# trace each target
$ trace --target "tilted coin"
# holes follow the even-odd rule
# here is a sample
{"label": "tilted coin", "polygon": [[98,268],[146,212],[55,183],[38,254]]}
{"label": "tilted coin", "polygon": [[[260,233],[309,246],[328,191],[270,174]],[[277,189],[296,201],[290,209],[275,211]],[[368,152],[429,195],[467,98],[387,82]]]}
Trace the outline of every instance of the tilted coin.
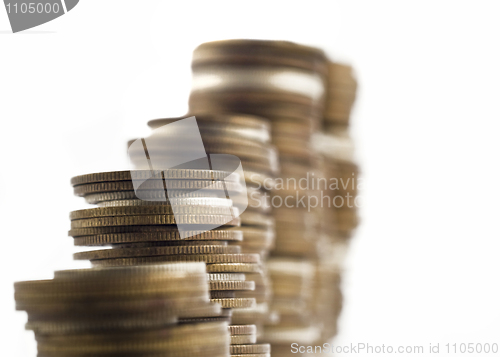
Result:
{"label": "tilted coin", "polygon": [[[159,256],[148,257],[126,258],[107,259],[99,260],[93,260],[91,261],[94,266],[125,266],[147,264],[165,262],[182,262],[186,261],[191,262],[204,262],[208,264],[221,263],[260,263],[260,256],[256,254],[220,254],[198,255],[193,255],[181,255]],[[241,272],[241,270],[235,270],[233,271],[226,271],[229,272]],[[214,272],[214,271],[207,268],[207,272]]]}

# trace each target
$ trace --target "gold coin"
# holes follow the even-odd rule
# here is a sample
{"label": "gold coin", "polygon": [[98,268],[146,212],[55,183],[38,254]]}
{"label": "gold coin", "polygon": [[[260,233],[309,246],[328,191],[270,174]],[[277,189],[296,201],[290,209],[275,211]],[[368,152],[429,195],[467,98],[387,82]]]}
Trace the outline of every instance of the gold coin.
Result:
{"label": "gold coin", "polygon": [[[211,245],[227,245],[223,243],[230,240],[236,242],[242,241],[241,239],[237,240],[234,237],[239,238],[237,235],[232,237],[228,235],[226,236],[223,235],[219,237],[207,237],[200,234],[196,235],[189,233],[190,236],[184,240],[179,237],[175,240],[166,240],[173,238],[166,232],[147,232],[145,233],[127,233],[109,234],[90,236],[81,236],[74,238],[74,242],[75,246],[98,246],[111,245],[116,246],[142,244],[148,244],[152,246],[157,244],[174,245],[198,245],[202,244]],[[208,239],[221,239],[218,241],[208,241]]]}
{"label": "gold coin", "polygon": [[74,220],[94,218],[107,217],[132,216],[139,215],[156,215],[189,214],[214,215],[235,215],[239,212],[233,212],[231,207],[203,206],[197,206],[185,205],[181,206],[159,205],[147,205],[145,206],[111,207],[95,208],[79,210],[70,212],[70,220]]}
{"label": "gold coin", "polygon": [[71,229],[80,228],[115,226],[158,225],[172,225],[176,224],[195,225],[239,225],[239,218],[234,218],[228,215],[147,215],[141,216],[108,217],[75,220],[71,222]]}
{"label": "gold coin", "polygon": [[111,244],[112,248],[120,249],[125,248],[143,248],[156,247],[177,246],[206,246],[204,245],[212,246],[210,245],[219,246],[228,246],[228,241],[206,241],[182,240],[177,241],[173,241],[151,242],[124,243],[116,244]]}
{"label": "gold coin", "polygon": [[218,299],[210,299],[211,302],[219,303],[222,307],[223,308],[249,308],[255,306],[255,302],[256,303],[254,298],[220,298]]}
{"label": "gold coin", "polygon": [[121,258],[136,257],[157,256],[170,255],[193,254],[238,254],[241,249],[237,246],[201,245],[203,246],[176,246],[154,247],[132,248],[109,249],[74,253],[73,258],[76,260],[91,260],[108,259]]}
{"label": "gold coin", "polygon": [[191,180],[222,180],[226,179],[231,180],[238,180],[237,174],[223,171],[215,170],[180,169],[167,169],[165,170],[133,170],[109,172],[94,173],[73,177],[70,182],[73,186],[92,183],[116,181],[130,181],[133,179],[150,179]]}
{"label": "gold coin", "polygon": [[259,66],[266,65],[301,68],[321,73],[324,75],[328,74],[327,58],[323,51],[317,48],[306,46],[291,42],[285,41],[251,40],[223,40],[203,43],[194,50],[192,64],[194,70],[199,67],[211,65],[224,65],[238,63],[236,64]]}
{"label": "gold coin", "polygon": [[231,336],[236,335],[252,335],[257,333],[257,329],[256,325],[251,324],[249,325],[231,325],[228,327],[230,332]]}
{"label": "gold coin", "polygon": [[[126,227],[115,226],[111,227],[94,227],[73,229],[68,232],[68,236],[79,237],[102,236],[103,242],[110,243],[122,243],[131,242],[169,240],[182,240],[178,231],[177,227],[167,226],[130,226]],[[185,240],[236,240],[241,241],[243,236],[241,232],[233,229],[229,230],[217,229],[212,231],[193,230],[188,232],[190,236]],[[96,238],[96,242],[99,242],[101,238]]]}
{"label": "gold coin", "polygon": [[[211,254],[209,255],[181,255],[161,256],[147,257],[127,258],[123,258],[100,260],[93,260],[92,263],[95,266],[123,266],[147,264],[163,262],[204,262],[208,264],[221,263],[260,263],[260,256],[256,254]],[[215,272],[208,269],[206,270],[210,272]],[[232,272],[241,272],[236,270]]]}
{"label": "gold coin", "polygon": [[224,290],[228,290],[232,291],[239,290],[254,290],[255,288],[255,283],[252,281],[210,281],[209,284],[209,288],[211,291],[218,290],[216,291]]}
{"label": "gold coin", "polygon": [[[160,201],[166,204],[173,198],[176,200],[180,199],[197,198],[204,198],[202,199],[210,198],[227,199],[225,192],[218,190],[197,190],[193,191],[185,190],[172,190],[168,190],[168,194],[163,190],[150,190],[148,191],[140,190],[140,199],[145,200],[156,201],[156,202]],[[127,200],[134,199],[139,199],[136,195],[135,191],[131,190],[130,191],[108,192],[104,192],[85,195],[84,197],[87,203],[92,204],[98,204],[109,201]]]}
{"label": "gold coin", "polygon": [[59,321],[55,322],[49,321],[28,321],[25,325],[25,329],[34,331],[36,335],[72,334],[98,330],[104,331],[108,330],[131,329],[148,329],[161,328],[170,325],[174,325],[177,321],[177,316],[173,315],[168,318],[156,319],[150,317],[132,318],[130,317],[116,320],[109,318],[107,320],[85,321]]}
{"label": "gold coin", "polygon": [[207,264],[206,268],[208,273],[237,273],[235,272],[242,273],[258,273],[262,272],[262,268],[259,264],[243,263],[215,263],[211,264]]}

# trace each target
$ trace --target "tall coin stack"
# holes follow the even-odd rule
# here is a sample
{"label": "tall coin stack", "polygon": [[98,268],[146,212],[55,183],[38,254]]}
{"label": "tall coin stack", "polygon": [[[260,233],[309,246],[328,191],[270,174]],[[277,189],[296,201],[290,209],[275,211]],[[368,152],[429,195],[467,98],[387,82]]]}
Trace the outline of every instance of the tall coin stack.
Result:
{"label": "tall coin stack", "polygon": [[229,336],[227,322],[218,321],[184,324],[178,323],[182,319],[217,315],[221,313],[220,305],[210,302],[205,265],[201,263],[175,263],[141,267],[101,268],[57,271],[52,280],[27,281],[15,283],[16,309],[27,311],[28,317],[26,328],[34,331],[38,349],[38,356],[155,356],[173,356],[184,357],[196,355],[219,357],[229,356]]}
{"label": "tall coin stack", "polygon": [[318,186],[318,178],[327,183],[329,178],[338,176],[336,172],[325,172],[324,156],[316,150],[313,144],[315,136],[323,127],[324,102],[329,73],[327,58],[321,50],[284,41],[230,40],[202,44],[194,51],[192,64],[193,76],[193,86],[189,102],[191,113],[241,113],[260,116],[268,119],[272,129],[272,143],[278,148],[280,171],[274,185],[271,204],[276,224],[276,238],[275,247],[268,262],[268,269],[273,283],[273,299],[271,307],[280,314],[279,324],[267,324],[262,340],[272,343],[274,355],[291,355],[290,343],[310,345],[323,337],[331,338],[336,333],[336,319],[339,308],[339,287],[338,270],[332,260],[336,260],[336,245],[339,223],[336,215],[327,214],[331,211],[331,202],[327,205],[322,202],[322,195],[331,188]]}
{"label": "tall coin stack", "polygon": [[[242,186],[238,176],[233,173],[214,170],[174,169],[155,171],[139,170],[99,173],[79,176],[72,179],[75,193],[83,197],[90,203],[96,204],[100,207],[71,212],[72,221],[70,235],[74,237],[76,245],[93,246],[108,245],[112,248],[75,253],[73,258],[90,260],[93,266],[102,267],[131,266],[164,262],[204,262],[207,268],[211,302],[220,304],[222,308],[218,314],[180,318],[180,322],[189,324],[219,321],[231,322],[233,309],[248,309],[256,307],[256,298],[251,295],[237,296],[255,290],[257,283],[246,278],[257,276],[262,273],[259,254],[241,252],[241,246],[229,243],[242,242],[243,232],[236,228],[241,223],[231,199],[226,198],[227,194],[237,198],[231,193],[242,191]],[[255,354],[264,357],[270,354],[270,345],[256,343],[256,325],[235,323],[229,326],[231,334],[230,352],[232,356]],[[148,155],[154,156],[161,147],[155,146],[155,140],[161,141],[161,137],[154,136],[148,148]],[[134,179],[139,179],[149,177],[139,188],[134,190]],[[181,235],[179,225],[189,229],[187,238]],[[129,151],[132,160],[140,166],[141,162]],[[220,227],[211,229],[215,225]]]}
{"label": "tall coin stack", "polygon": [[[246,265],[228,267],[227,273],[244,273],[245,278],[255,283],[255,289],[235,291],[234,297],[238,299],[255,299],[257,303],[253,306],[235,306],[232,310],[232,323],[236,325],[255,325],[259,327],[277,317],[269,310],[268,305],[270,301],[271,289],[265,263],[270,250],[274,244],[274,221],[270,214],[269,191],[273,184],[273,180],[278,168],[276,149],[270,144],[270,127],[266,120],[257,116],[228,114],[222,115],[215,115],[203,113],[196,113],[195,118],[207,155],[229,154],[238,157],[241,161],[244,177],[241,183],[246,186],[247,197],[239,196],[236,200],[246,200],[248,206],[242,205],[241,226],[236,228],[242,235],[242,240],[228,242],[230,248],[241,248],[241,252],[245,254],[259,254],[261,263],[259,267]],[[157,147],[165,150],[165,143],[169,140],[167,136],[161,132],[162,127],[168,129],[170,124],[180,120],[194,116],[195,112],[183,117],[151,120],[148,124],[153,130],[152,134],[147,138],[148,150]],[[139,160],[129,148],[129,153],[136,168],[141,169],[146,168],[143,161]],[[256,328],[256,334],[260,332],[263,328]]]}

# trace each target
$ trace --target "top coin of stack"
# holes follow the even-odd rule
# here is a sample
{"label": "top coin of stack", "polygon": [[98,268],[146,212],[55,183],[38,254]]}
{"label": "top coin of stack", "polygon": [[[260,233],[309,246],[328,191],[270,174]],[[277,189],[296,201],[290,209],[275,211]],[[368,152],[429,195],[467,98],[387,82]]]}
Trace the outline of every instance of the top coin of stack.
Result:
{"label": "top coin of stack", "polygon": [[171,356],[190,356],[202,350],[205,356],[222,357],[229,355],[228,345],[229,339],[227,323],[219,322],[178,325],[178,319],[184,317],[202,317],[220,313],[220,305],[209,302],[208,288],[205,266],[200,263],[177,263],[138,267],[106,268],[59,271],[52,280],[17,282],[15,286],[16,307],[29,313],[26,328],[35,331],[39,356],[114,356],[118,355],[137,356],[163,354]]}

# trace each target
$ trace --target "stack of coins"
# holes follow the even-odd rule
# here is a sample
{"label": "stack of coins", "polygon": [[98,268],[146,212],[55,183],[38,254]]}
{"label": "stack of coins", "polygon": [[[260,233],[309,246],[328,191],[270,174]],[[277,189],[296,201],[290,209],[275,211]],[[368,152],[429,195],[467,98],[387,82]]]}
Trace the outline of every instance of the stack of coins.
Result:
{"label": "stack of coins", "polygon": [[[151,120],[148,124],[154,131],[146,140],[149,153],[156,158],[167,156],[173,150],[167,150],[169,138],[174,132],[168,128],[170,124],[194,115],[207,155],[229,154],[238,157],[241,161],[247,193],[247,197],[238,197],[247,201],[247,205],[241,206],[241,227],[236,228],[243,233],[243,240],[227,242],[231,245],[240,245],[242,253],[260,254],[262,269],[258,272],[245,272],[247,279],[255,282],[255,289],[251,291],[236,291],[236,298],[256,298],[257,306],[233,309],[233,319],[236,323],[261,325],[267,321],[272,321],[276,317],[268,308],[271,296],[271,290],[270,281],[265,270],[265,262],[274,243],[274,221],[270,213],[270,193],[278,167],[277,154],[276,149],[270,143],[271,132],[267,120],[257,116],[225,113],[227,114],[214,115],[198,112],[177,118]],[[129,153],[136,168],[141,169],[147,168],[139,153],[129,149]],[[191,137],[192,133],[175,133],[187,137]]]}
{"label": "stack of coins", "polygon": [[[242,253],[239,245],[227,243],[242,241],[244,232],[238,229],[240,219],[231,199],[222,197],[226,195],[238,197],[232,193],[241,191],[241,185],[237,176],[233,173],[211,170],[171,169],[159,171],[141,170],[100,173],[79,176],[72,179],[75,193],[100,207],[71,212],[71,229],[69,234],[74,237],[76,246],[109,246],[113,249],[101,249],[75,253],[73,258],[90,260],[93,266],[106,267],[141,265],[162,262],[205,262],[207,267],[211,303],[219,303],[222,308],[218,315],[179,319],[183,323],[191,323],[213,321],[232,321],[233,310],[256,308],[256,298],[252,294],[258,284],[249,278],[262,276],[262,270],[259,253]],[[254,345],[250,342],[234,349],[236,355],[249,351],[266,350],[269,346]],[[133,178],[150,177],[140,187],[140,192],[134,189]],[[180,233],[179,223],[184,229],[189,228],[188,236],[183,238]],[[140,198],[165,198],[159,201],[147,201]],[[234,338],[235,342],[254,339]],[[215,225],[222,225],[217,228],[211,228]],[[256,325],[248,324],[250,329]]]}
{"label": "stack of coins", "polygon": [[[328,68],[326,56],[318,49],[282,41],[230,40],[202,44],[194,51],[192,64],[193,76],[193,86],[189,102],[191,113],[227,113],[234,112],[260,116],[268,119],[272,129],[271,142],[278,148],[280,172],[273,188],[272,209],[276,224],[276,240],[274,249],[271,254],[270,265],[285,266],[289,269],[276,268],[271,272],[273,288],[272,308],[283,315],[278,324],[268,324],[261,340],[273,343],[273,354],[290,354],[290,343],[296,342],[297,335],[303,333],[305,343],[313,343],[318,336],[311,292],[314,286],[310,284],[313,280],[316,263],[319,258],[323,208],[309,206],[309,196],[317,198],[318,189],[311,184],[315,176],[323,176],[321,155],[315,152],[312,143],[314,132],[321,130]],[[302,289],[310,289],[309,294],[301,294]]]}
{"label": "stack of coins", "polygon": [[161,355],[176,356],[190,356],[203,353],[204,356],[222,357],[229,356],[229,335],[227,322],[216,321],[179,324],[180,318],[199,318],[220,314],[220,305],[210,302],[205,266],[201,263],[175,263],[140,267],[101,268],[58,271],[53,279],[49,280],[19,282],[15,284],[16,309],[28,312],[26,328],[34,331],[38,347],[38,356],[111,356],[123,355],[132,356]]}

